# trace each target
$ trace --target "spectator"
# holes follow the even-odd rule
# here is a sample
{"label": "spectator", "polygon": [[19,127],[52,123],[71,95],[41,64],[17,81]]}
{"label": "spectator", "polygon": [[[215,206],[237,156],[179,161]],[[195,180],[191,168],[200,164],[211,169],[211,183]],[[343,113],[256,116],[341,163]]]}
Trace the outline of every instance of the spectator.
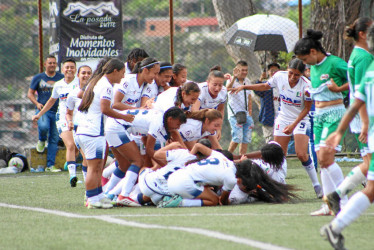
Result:
{"label": "spectator", "polygon": [[[261,106],[259,114],[259,122],[263,125],[262,128],[264,138],[266,143],[272,140],[273,136],[273,129],[275,116],[276,110],[275,112],[275,107],[279,108],[279,102],[277,97],[274,98],[273,89],[265,91],[254,91],[255,94],[260,97]],[[273,77],[274,74],[280,70],[280,65],[276,63],[272,63],[267,66],[267,75],[264,71],[257,83],[265,83],[267,79]],[[279,93],[278,96],[279,98]]]}
{"label": "spectator", "polygon": [[[51,96],[54,83],[64,78],[63,74],[56,72],[57,63],[56,59],[53,55],[49,55],[44,63],[45,68],[45,72],[35,75],[32,80],[27,96],[36,107],[37,109],[36,113],[37,115]],[[56,114],[58,106],[58,100],[49,111],[47,111],[38,121],[38,127],[39,139],[36,148],[37,152],[42,153],[45,147],[45,143],[48,138],[47,165],[47,169],[54,169],[55,159],[57,151],[57,144],[59,140],[58,132],[56,126]],[[35,95],[37,93],[38,96],[36,100]]]}
{"label": "spectator", "polygon": [[[243,91],[237,94],[231,93],[228,94],[228,118],[230,123],[231,129],[232,140],[227,151],[234,152],[238,144],[240,143],[239,150],[239,154],[245,154],[247,151],[247,146],[251,141],[253,124],[252,113],[252,106],[251,91]],[[233,76],[231,80],[226,87],[229,91],[231,88],[235,88],[242,85],[250,85],[251,83],[247,77],[248,71],[248,66],[247,62],[243,61],[239,61],[233,71]],[[242,121],[238,121],[237,117],[239,112],[246,114],[244,115],[245,119]]]}

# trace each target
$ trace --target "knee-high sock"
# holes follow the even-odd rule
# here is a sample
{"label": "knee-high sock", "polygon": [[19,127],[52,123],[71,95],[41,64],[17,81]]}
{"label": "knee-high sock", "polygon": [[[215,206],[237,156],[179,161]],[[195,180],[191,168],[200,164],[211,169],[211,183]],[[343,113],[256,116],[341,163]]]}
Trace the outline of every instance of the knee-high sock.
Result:
{"label": "knee-high sock", "polygon": [[345,177],[344,181],[340,184],[336,190],[336,191],[339,195],[339,196],[343,197],[346,195],[352,190],[359,184],[363,182],[366,178],[366,177],[362,172],[359,166],[356,166],[356,167],[352,169],[350,173]]}
{"label": "knee-high sock", "polygon": [[122,188],[121,195],[125,197],[128,197],[131,191],[137,180],[140,169],[141,168],[135,165],[131,165],[127,171],[125,176],[124,181]]}
{"label": "knee-high sock", "polygon": [[317,173],[314,166],[313,162],[310,157],[309,158],[306,162],[302,162],[303,167],[304,167],[308,174],[310,179],[311,179],[313,187],[314,186],[320,185],[320,184],[318,180]]}
{"label": "knee-high sock", "polygon": [[111,176],[111,177],[109,181],[106,185],[105,193],[107,193],[115,187],[120,181],[120,180],[124,178],[125,174],[125,172],[124,172],[118,168],[116,168]]}
{"label": "knee-high sock", "polygon": [[[335,187],[334,191],[343,181],[344,180],[344,176],[341,169],[337,163],[335,161],[334,163],[330,165],[327,169],[328,172],[331,179],[335,186]],[[341,198],[341,202],[340,202],[342,207],[346,204],[348,200],[347,196],[342,196]],[[328,194],[327,192],[326,194]]]}

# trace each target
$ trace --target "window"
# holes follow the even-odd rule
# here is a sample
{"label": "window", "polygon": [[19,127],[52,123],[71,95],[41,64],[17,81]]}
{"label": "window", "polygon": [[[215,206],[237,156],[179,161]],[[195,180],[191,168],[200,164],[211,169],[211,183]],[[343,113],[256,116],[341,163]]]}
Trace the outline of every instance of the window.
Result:
{"label": "window", "polygon": [[155,31],[156,27],[155,25],[150,25],[150,29],[151,31]]}

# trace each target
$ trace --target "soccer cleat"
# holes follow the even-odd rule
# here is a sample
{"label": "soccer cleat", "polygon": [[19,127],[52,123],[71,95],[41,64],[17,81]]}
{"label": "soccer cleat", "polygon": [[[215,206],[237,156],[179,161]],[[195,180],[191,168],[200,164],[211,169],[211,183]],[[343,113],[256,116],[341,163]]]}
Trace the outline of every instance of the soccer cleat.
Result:
{"label": "soccer cleat", "polygon": [[125,197],[121,195],[119,195],[117,201],[117,205],[120,206],[136,207],[140,207],[141,206],[138,202],[134,200],[129,197]]}
{"label": "soccer cleat", "polygon": [[61,169],[57,168],[53,165],[49,167],[48,166],[49,171],[54,173],[59,172],[61,172]]}
{"label": "soccer cleat", "polygon": [[32,168],[31,167],[30,172],[34,173],[38,173],[43,172],[45,171],[43,167],[39,167],[36,169]]}
{"label": "soccer cleat", "polygon": [[315,187],[314,185],[314,189],[318,199],[321,199],[323,196],[323,191],[321,186],[320,185],[316,185]]}
{"label": "soccer cleat", "polygon": [[320,235],[326,239],[327,240],[328,240],[332,247],[336,250],[342,250],[346,249],[344,246],[344,239],[343,235],[339,233],[335,233],[332,229],[331,224],[326,224],[328,225],[324,225],[320,230]]}
{"label": "soccer cleat", "polygon": [[327,204],[330,210],[332,211],[333,215],[337,215],[340,211],[340,197],[336,191],[335,191],[323,197],[323,201]]}
{"label": "soccer cleat", "polygon": [[328,206],[326,205],[328,204],[322,204],[321,208],[320,209],[315,211],[309,214],[312,216],[328,216],[332,215],[332,214]]}
{"label": "soccer cleat", "polygon": [[75,176],[71,176],[70,179],[70,183],[71,187],[76,187],[77,186],[78,178]]}
{"label": "soccer cleat", "polygon": [[166,199],[164,199],[168,197],[165,197],[161,203],[159,203],[158,207],[160,208],[164,208],[179,207],[179,206],[183,199],[182,197],[178,195],[174,195],[172,198]]}
{"label": "soccer cleat", "polygon": [[40,141],[40,139],[37,143],[36,147],[36,151],[39,153],[43,153],[45,148],[45,141]]}

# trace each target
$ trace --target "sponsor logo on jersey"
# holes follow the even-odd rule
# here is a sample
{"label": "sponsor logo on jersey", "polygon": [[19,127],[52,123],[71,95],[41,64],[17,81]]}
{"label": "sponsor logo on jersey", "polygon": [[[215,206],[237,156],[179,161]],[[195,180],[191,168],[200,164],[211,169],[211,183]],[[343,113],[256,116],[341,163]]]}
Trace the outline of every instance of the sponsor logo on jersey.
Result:
{"label": "sponsor logo on jersey", "polygon": [[60,94],[59,97],[60,100],[64,100],[68,98],[67,97],[69,93],[63,93],[65,94]]}
{"label": "sponsor logo on jersey", "polygon": [[300,106],[301,104],[301,100],[295,100],[291,98],[285,96],[281,94],[280,93],[280,97],[282,101],[282,103],[289,104],[287,105]]}
{"label": "sponsor logo on jersey", "polygon": [[329,75],[330,74],[323,74],[320,76],[320,80],[322,80],[320,81],[327,80],[330,78]]}
{"label": "sponsor logo on jersey", "polygon": [[138,102],[140,100],[138,99],[134,99],[136,100],[129,98],[125,101],[126,104],[130,104],[131,105]]}

